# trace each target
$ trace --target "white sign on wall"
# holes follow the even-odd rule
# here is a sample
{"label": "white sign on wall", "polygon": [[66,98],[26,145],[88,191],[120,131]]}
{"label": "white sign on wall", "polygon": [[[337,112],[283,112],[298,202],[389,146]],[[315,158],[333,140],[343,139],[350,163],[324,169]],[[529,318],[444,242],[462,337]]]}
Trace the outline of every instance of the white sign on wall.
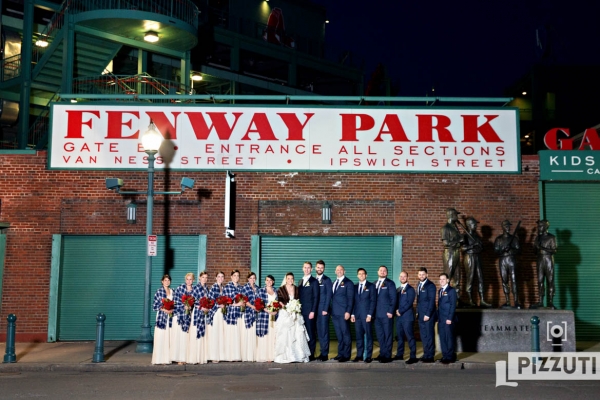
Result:
{"label": "white sign on wall", "polygon": [[156,168],[165,167],[165,157],[169,154],[171,170],[309,171],[473,173],[520,173],[518,125],[518,110],[513,108],[451,109],[429,108],[367,108],[283,107],[126,105],[107,106],[88,104],[53,104],[49,168],[68,169],[138,169],[147,167],[147,157],[138,138],[152,121],[167,139],[158,154]]}

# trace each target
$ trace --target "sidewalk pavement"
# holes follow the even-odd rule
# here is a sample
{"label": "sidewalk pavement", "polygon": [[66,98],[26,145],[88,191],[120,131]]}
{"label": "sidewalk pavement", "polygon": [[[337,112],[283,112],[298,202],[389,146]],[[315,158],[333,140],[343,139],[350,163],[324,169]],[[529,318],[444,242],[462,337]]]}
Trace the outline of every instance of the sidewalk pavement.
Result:
{"label": "sidewalk pavement", "polygon": [[[20,343],[15,344],[16,363],[0,363],[0,374],[14,372],[74,371],[83,372],[146,372],[169,371],[187,371],[243,369],[286,368],[300,369],[305,368],[307,364],[284,364],[241,362],[228,362],[212,363],[201,365],[151,365],[151,354],[145,354],[135,353],[136,343],[131,341],[106,341],[104,347],[104,363],[91,363],[95,347],[95,342]],[[369,364],[348,362],[342,363],[332,360],[325,362],[316,361],[308,364],[312,367],[346,369],[384,368],[437,369],[449,368],[456,369],[472,369],[485,368],[494,369],[496,361],[507,360],[507,353],[458,353],[458,360],[455,364],[445,365],[440,363],[426,364],[419,363],[410,365],[406,365],[404,361],[395,361],[391,363],[383,364],[375,361]],[[578,342],[576,351],[593,352],[600,352],[600,342]],[[3,360],[6,347],[5,343],[0,343],[1,355]],[[417,357],[422,355],[421,343],[418,342]],[[336,349],[338,344],[332,341],[331,348]],[[379,349],[375,349],[373,357],[377,356]],[[336,354],[331,352],[329,357],[333,358]],[[436,359],[441,358],[441,354],[437,354]]]}

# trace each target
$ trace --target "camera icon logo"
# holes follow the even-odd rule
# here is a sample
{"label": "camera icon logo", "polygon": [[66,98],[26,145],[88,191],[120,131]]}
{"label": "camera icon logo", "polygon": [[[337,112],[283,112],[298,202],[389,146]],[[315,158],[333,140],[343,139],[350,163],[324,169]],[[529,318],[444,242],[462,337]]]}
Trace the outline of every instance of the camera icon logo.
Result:
{"label": "camera icon logo", "polygon": [[553,321],[547,321],[547,341],[552,342],[552,346],[562,346],[562,342],[567,341],[567,323],[568,322],[564,321],[554,324]]}

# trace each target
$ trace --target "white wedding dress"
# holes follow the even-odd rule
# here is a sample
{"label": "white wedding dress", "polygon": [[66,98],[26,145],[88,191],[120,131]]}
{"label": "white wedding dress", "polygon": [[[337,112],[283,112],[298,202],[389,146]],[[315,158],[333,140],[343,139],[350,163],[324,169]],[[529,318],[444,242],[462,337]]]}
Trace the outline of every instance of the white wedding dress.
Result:
{"label": "white wedding dress", "polygon": [[[275,323],[275,357],[274,361],[278,363],[309,362],[310,350],[308,346],[308,335],[305,328],[303,316],[299,313],[288,313],[284,308],[279,311],[278,317]],[[290,299],[292,301],[293,295]]]}

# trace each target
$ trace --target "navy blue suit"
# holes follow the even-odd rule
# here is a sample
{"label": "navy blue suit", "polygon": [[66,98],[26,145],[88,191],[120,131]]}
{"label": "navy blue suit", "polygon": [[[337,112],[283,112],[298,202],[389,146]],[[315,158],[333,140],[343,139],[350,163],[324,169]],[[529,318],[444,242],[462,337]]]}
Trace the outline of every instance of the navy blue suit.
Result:
{"label": "navy blue suit", "polygon": [[359,293],[360,287],[360,282],[355,285],[356,289],[354,299],[354,304],[352,314],[355,318],[356,344],[358,357],[363,357],[365,349],[364,337],[366,334],[366,358],[371,358],[373,349],[372,326],[371,328],[372,323],[365,320],[369,314],[373,318],[375,314],[376,302],[376,291],[375,286],[371,283],[365,280],[365,285],[361,294]]}
{"label": "navy blue suit", "polygon": [[338,341],[338,356],[349,359],[351,354],[351,337],[349,321],[344,319],[345,313],[351,314],[354,302],[354,296],[355,290],[353,282],[345,276],[336,289],[336,282],[333,282],[333,287],[334,291],[332,297],[331,316]]}
{"label": "navy blue suit", "polygon": [[[316,337],[317,331],[316,322],[317,312],[319,301],[319,290],[318,281],[312,276],[307,280],[306,284],[303,284],[303,279],[301,279],[298,285],[299,289],[299,300],[302,306],[301,311],[309,338],[308,344],[312,357],[314,355],[316,344]],[[309,319],[309,315],[312,311],[314,315],[313,319]]]}
{"label": "navy blue suit", "polygon": [[[440,344],[442,352],[442,358],[447,360],[454,361],[456,360],[455,347],[454,329],[456,321],[456,316],[455,312],[456,308],[457,298],[456,290],[448,284],[444,290],[440,289],[438,296],[438,313],[439,317],[438,326],[438,331],[440,340]],[[451,324],[447,324],[447,320],[453,321]]]}
{"label": "navy blue suit", "polygon": [[403,291],[400,285],[397,291],[397,312],[401,315],[396,317],[396,329],[398,344],[396,356],[403,357],[405,346],[405,341],[407,341],[410,349],[410,358],[416,358],[416,341],[414,335],[414,322],[415,318],[413,309],[413,305],[416,295],[415,289],[411,285],[407,283]]}
{"label": "navy blue suit", "polygon": [[[323,274],[318,282],[319,286],[319,300],[317,310],[317,331],[320,348],[320,356],[328,356],[330,339],[329,328],[330,312],[332,293],[332,282],[330,278]],[[323,315],[323,311],[327,312],[327,315]]]}
{"label": "navy blue suit", "polygon": [[[434,330],[435,318],[435,313],[436,287],[431,281],[427,279],[423,286],[417,294],[417,310],[419,327],[424,351],[423,358],[428,359],[433,359],[435,352]],[[425,316],[429,317],[429,321],[424,321]]]}
{"label": "navy blue suit", "polygon": [[[375,321],[375,326],[377,337],[380,347],[380,356],[386,358],[391,358],[393,342],[393,317],[396,307],[396,288],[395,283],[391,280],[385,277],[377,293],[377,299]],[[392,315],[391,319],[387,315],[388,313]],[[374,282],[375,287],[378,281]]]}

